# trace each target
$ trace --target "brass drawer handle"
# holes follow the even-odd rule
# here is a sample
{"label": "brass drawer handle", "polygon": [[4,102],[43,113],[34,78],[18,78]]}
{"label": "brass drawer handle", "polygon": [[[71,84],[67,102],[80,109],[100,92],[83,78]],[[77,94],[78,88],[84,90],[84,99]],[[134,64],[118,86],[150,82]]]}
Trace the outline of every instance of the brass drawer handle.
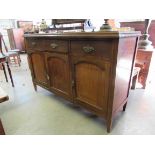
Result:
{"label": "brass drawer handle", "polygon": [[32,42],[33,47],[35,44],[36,46],[36,42]]}
{"label": "brass drawer handle", "polygon": [[83,49],[84,52],[87,53],[91,53],[95,51],[94,47],[88,46],[84,46]]}
{"label": "brass drawer handle", "polygon": [[54,49],[58,47],[58,44],[54,43],[51,43],[50,46]]}

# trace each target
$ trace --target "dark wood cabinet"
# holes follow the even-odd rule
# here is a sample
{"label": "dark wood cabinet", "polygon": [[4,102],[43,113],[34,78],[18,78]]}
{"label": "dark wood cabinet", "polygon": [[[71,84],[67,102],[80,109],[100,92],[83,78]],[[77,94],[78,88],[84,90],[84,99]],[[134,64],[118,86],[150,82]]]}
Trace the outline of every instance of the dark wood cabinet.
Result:
{"label": "dark wood cabinet", "polygon": [[109,32],[100,32],[86,33],[82,32],[76,33],[52,34],[30,34],[25,35],[25,40],[26,50],[28,54],[29,65],[31,70],[34,86],[37,85],[41,86],[71,101],[76,104],[89,110],[93,113],[104,118],[107,124],[107,131],[110,132],[111,127],[113,118],[117,113],[118,111],[125,110],[129,93],[131,78],[137,46],[138,39],[140,34],[139,32],[122,32],[113,31]]}

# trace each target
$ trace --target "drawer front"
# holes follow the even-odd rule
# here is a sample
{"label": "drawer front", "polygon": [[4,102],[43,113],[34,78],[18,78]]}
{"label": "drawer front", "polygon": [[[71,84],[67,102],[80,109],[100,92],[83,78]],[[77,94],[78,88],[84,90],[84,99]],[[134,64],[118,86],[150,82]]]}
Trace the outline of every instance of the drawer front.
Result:
{"label": "drawer front", "polygon": [[112,58],[112,48],[113,48],[112,44],[112,40],[106,40],[104,41],[71,41],[71,55],[74,56],[88,56],[88,57],[92,56],[101,57],[109,60],[110,59]]}
{"label": "drawer front", "polygon": [[67,53],[68,51],[68,41],[60,40],[45,40],[44,45],[46,50],[49,51],[58,52]]}
{"label": "drawer front", "polygon": [[44,48],[44,41],[42,40],[33,38],[33,40],[31,37],[30,39],[26,39],[26,49],[29,50],[40,50]]}
{"label": "drawer front", "polygon": [[67,41],[59,40],[44,39],[40,38],[42,39],[38,39],[32,38],[34,39],[28,39],[26,43],[26,48],[32,50],[46,51],[57,52],[67,53],[68,51],[68,43]]}

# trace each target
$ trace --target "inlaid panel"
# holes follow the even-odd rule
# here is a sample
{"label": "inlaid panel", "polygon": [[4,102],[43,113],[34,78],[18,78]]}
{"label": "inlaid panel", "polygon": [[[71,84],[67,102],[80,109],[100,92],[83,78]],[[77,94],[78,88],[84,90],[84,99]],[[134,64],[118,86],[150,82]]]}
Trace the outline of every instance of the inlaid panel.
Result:
{"label": "inlaid panel", "polygon": [[44,55],[42,53],[38,52],[34,53],[29,54],[31,63],[33,69],[33,73],[34,79],[35,81],[41,83],[45,84],[49,83],[47,81],[46,73],[45,62]]}
{"label": "inlaid panel", "polygon": [[76,99],[80,101],[88,104],[99,109],[103,109],[103,111],[106,111],[107,105],[107,93],[108,89],[107,85],[108,81],[106,72],[106,68],[104,69],[103,69],[98,66],[94,64],[82,62],[75,65],[75,74],[76,92]]}
{"label": "inlaid panel", "polygon": [[70,73],[68,60],[68,56],[66,55],[61,54],[57,54],[51,53],[52,54],[47,54],[47,60],[46,58],[48,71],[49,80],[49,84],[51,88],[56,90],[57,91],[66,95],[70,95],[71,93],[71,84]]}

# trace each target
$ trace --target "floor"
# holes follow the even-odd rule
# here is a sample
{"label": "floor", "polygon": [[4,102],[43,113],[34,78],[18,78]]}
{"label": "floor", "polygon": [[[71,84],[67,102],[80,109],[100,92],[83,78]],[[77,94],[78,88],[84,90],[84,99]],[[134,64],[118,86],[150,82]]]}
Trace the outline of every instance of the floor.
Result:
{"label": "floor", "polygon": [[[72,135],[104,135],[108,134],[106,131],[105,121],[101,118],[95,116],[83,109],[76,107],[72,104],[65,100],[39,87],[37,92],[35,92],[32,84],[31,77],[27,62],[27,58],[26,54],[21,54],[22,62],[21,67],[15,66],[11,66],[13,74],[15,84],[15,88],[12,88],[10,80],[8,84],[6,83],[3,72],[0,69],[0,86],[9,94],[10,100],[1,104],[0,105],[0,117],[2,121],[4,129],[6,134],[11,135],[26,135],[24,134],[33,135]],[[151,134],[155,134],[155,102],[154,98],[155,92],[150,88],[145,90],[145,91],[141,89],[131,90],[127,107],[125,112],[120,112],[114,120],[111,135],[120,135]]]}

